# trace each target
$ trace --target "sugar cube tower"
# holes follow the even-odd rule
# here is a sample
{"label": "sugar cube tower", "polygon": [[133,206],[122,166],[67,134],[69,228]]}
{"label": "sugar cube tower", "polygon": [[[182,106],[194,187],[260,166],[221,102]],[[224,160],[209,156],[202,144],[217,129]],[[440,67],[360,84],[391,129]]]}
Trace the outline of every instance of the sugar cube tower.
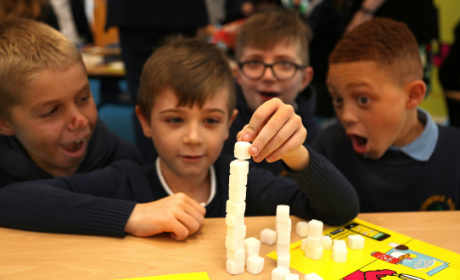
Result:
{"label": "sugar cube tower", "polygon": [[[246,231],[246,227],[244,221],[247,177],[249,169],[249,162],[246,160],[250,158],[249,151],[250,142],[236,142],[235,147],[234,154],[237,159],[232,161],[230,164],[229,187],[229,199],[226,203],[226,215],[225,219],[227,228],[226,235],[225,244],[227,256],[226,267],[227,272],[231,274],[240,274],[245,271],[246,257],[250,266],[253,271],[263,270],[260,267],[261,260],[257,258],[258,252],[257,246],[253,240],[245,243]],[[262,268],[263,266],[263,257],[262,259]],[[254,253],[257,249],[257,254]]]}

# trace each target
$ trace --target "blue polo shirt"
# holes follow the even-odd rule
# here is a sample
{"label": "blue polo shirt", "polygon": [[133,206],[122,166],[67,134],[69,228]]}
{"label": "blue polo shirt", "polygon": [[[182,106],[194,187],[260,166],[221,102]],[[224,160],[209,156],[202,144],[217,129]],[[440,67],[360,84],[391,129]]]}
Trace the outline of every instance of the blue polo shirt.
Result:
{"label": "blue polo shirt", "polygon": [[393,150],[398,150],[402,152],[412,158],[418,161],[428,161],[433,153],[437,143],[439,134],[439,129],[437,125],[433,120],[429,113],[421,109],[418,109],[418,119],[424,123],[425,127],[421,135],[412,142],[402,147],[397,147],[393,146],[389,148]]}

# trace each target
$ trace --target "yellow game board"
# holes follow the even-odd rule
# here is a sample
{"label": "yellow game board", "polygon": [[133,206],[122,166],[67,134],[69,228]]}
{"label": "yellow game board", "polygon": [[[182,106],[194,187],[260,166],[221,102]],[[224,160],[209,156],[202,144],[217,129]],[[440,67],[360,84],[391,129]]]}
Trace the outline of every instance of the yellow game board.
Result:
{"label": "yellow game board", "polygon": [[[300,249],[301,241],[291,244],[291,256],[290,267],[302,273],[318,273],[323,279],[364,280],[389,280],[393,279],[414,280],[442,279],[451,280],[460,279],[460,255],[453,252],[384,228],[358,219],[354,220],[342,227],[334,227],[325,231],[323,235],[328,235],[333,239],[344,239],[351,234],[362,234],[365,238],[365,248],[361,250],[354,250],[348,249],[347,261],[343,263],[337,263],[332,260],[331,250],[324,250],[322,258],[318,260],[313,260],[304,256],[304,252]],[[276,259],[276,251],[267,254],[269,258]]]}

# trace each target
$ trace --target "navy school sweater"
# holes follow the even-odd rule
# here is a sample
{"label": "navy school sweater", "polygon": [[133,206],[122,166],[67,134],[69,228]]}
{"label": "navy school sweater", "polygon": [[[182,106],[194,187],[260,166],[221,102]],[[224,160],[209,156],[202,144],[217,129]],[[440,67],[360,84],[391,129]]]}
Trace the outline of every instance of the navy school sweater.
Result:
{"label": "navy school sweater", "polygon": [[341,125],[337,123],[325,129],[314,145],[315,149],[325,156],[343,173],[356,189],[359,197],[361,212],[436,210],[460,209],[460,130],[451,127],[439,126],[439,135],[435,150],[428,161],[417,161],[399,151],[389,150],[378,160],[367,159],[355,153],[350,141]]}
{"label": "navy school sweater", "polygon": [[[136,202],[150,202],[168,196],[159,180],[154,166],[141,166],[131,161],[119,161],[106,168],[94,172],[49,180],[31,181],[10,185],[2,189],[3,194],[15,196],[15,192],[29,193],[29,195],[17,197],[14,201],[0,205],[0,226],[39,231],[120,236],[124,236],[124,227]],[[316,218],[332,225],[343,224],[355,217],[359,211],[358,199],[353,188],[343,175],[318,153],[311,152],[310,164],[306,169],[293,175],[298,183],[293,180],[280,176],[275,176],[266,170],[251,166],[248,177],[246,204],[246,216],[275,215],[277,204],[288,204],[291,208],[291,214],[307,219]],[[215,164],[217,184],[215,197],[206,207],[206,217],[224,217],[226,201],[228,200],[228,184],[230,157],[219,157]],[[37,187],[41,189],[40,193],[27,191]],[[60,201],[59,197],[71,197],[64,202]]]}

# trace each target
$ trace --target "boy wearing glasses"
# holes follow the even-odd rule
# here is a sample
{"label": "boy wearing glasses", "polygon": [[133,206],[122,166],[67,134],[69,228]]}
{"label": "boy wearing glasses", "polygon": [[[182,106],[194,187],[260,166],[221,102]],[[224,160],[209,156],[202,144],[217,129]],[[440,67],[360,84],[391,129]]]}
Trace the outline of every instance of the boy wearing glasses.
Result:
{"label": "boy wearing glasses", "polygon": [[[301,118],[304,126],[308,131],[307,143],[311,142],[317,132],[318,127],[314,120],[315,96],[310,89],[305,90],[312,79],[313,71],[309,65],[308,46],[311,35],[309,28],[296,13],[289,11],[277,10],[257,14],[249,18],[242,26],[237,38],[235,54],[238,65],[236,76],[237,82],[240,86],[237,91],[237,103],[238,115],[231,127],[229,137],[224,146],[223,153],[232,154],[237,132],[241,130],[245,124],[249,123],[250,118],[256,108],[269,99],[276,97],[280,99],[285,103],[290,105]],[[279,162],[272,162],[269,156],[265,162],[261,163],[263,167],[268,169],[277,175],[286,168]]]}

